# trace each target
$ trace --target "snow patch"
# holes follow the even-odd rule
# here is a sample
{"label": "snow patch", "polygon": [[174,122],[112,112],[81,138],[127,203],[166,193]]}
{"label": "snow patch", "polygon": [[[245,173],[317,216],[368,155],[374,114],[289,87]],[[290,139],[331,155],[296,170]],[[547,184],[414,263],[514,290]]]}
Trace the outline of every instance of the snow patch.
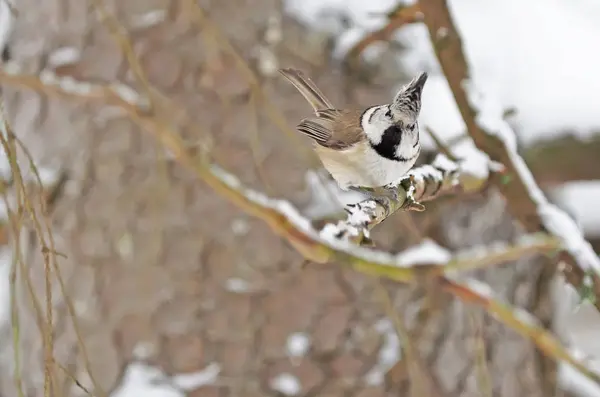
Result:
{"label": "snow patch", "polygon": [[308,351],[310,347],[310,337],[306,333],[300,332],[295,332],[297,333],[290,334],[287,339],[286,346],[287,355],[290,357],[301,357],[305,355]]}
{"label": "snow patch", "polygon": [[[593,397],[600,397],[600,388],[597,383],[596,383],[584,375],[567,363],[563,362],[559,364],[558,371],[558,381],[562,388],[578,396]],[[586,360],[587,367],[591,370],[599,374],[600,374],[600,362],[597,358],[593,360]],[[584,360],[586,357],[579,351],[573,349],[570,351],[574,358]]]}
{"label": "snow patch", "polygon": [[282,373],[273,378],[270,383],[270,387],[274,390],[279,392],[287,396],[294,396],[299,394],[301,390],[301,385],[299,379],[295,376],[289,373]]}
{"label": "snow patch", "polygon": [[366,196],[358,192],[352,191],[344,191],[339,188],[336,182],[327,177],[326,173],[310,170],[305,175],[305,181],[310,197],[309,202],[302,212],[308,217],[312,219],[316,219],[337,214],[343,211],[343,205],[356,203],[366,198]]}
{"label": "snow patch", "polygon": [[397,334],[392,321],[388,318],[384,318],[375,323],[375,330],[382,335],[384,340],[378,355],[378,361],[365,376],[365,382],[371,386],[378,386],[383,384],[385,375],[401,358],[401,345],[400,340]]}
{"label": "snow patch", "polygon": [[446,249],[437,244],[436,242],[430,239],[426,238],[422,242],[407,249],[398,254],[398,262],[400,266],[409,266],[421,264],[437,264],[441,265],[449,262],[453,255]]}
{"label": "snow patch", "polygon": [[205,368],[196,372],[184,374],[178,374],[170,377],[164,373],[161,369],[139,362],[132,362],[127,367],[121,383],[110,395],[110,397],[185,397],[187,391],[195,390],[201,387],[215,383],[220,372],[220,367],[217,363],[212,363]]}

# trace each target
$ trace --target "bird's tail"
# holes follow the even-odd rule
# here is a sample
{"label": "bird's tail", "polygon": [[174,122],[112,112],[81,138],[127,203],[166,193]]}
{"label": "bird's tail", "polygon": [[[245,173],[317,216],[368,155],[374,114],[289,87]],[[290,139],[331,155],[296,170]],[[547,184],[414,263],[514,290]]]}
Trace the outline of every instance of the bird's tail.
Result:
{"label": "bird's tail", "polygon": [[315,112],[327,109],[334,109],[333,105],[318,88],[314,82],[302,72],[300,70],[289,68],[284,69],[280,69],[279,72],[299,90],[299,91],[310,104]]}

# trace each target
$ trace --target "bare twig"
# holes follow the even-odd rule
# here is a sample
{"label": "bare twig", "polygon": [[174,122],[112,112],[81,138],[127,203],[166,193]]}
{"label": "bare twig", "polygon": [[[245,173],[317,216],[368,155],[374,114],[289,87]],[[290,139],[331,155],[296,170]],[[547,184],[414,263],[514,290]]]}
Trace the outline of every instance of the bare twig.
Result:
{"label": "bare twig", "polygon": [[424,128],[425,130],[430,136],[436,145],[437,149],[438,147],[439,152],[445,155],[450,159],[453,161],[457,161],[458,160],[451,152],[447,145],[443,143],[440,137],[430,127],[426,126]]}
{"label": "bare twig", "polygon": [[381,41],[387,41],[392,34],[401,27],[408,24],[422,21],[422,15],[419,4],[417,3],[409,6],[400,6],[390,14],[388,23],[382,28],[369,34],[359,41],[348,53],[346,58],[348,63],[351,65],[355,65],[364,50],[373,43]]}

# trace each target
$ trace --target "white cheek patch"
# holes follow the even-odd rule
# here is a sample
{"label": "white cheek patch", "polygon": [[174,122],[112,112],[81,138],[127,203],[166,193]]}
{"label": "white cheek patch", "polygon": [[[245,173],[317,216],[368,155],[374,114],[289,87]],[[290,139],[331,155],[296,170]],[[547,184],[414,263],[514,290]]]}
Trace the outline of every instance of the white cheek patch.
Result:
{"label": "white cheek patch", "polygon": [[363,129],[369,138],[372,143],[377,144],[381,143],[383,133],[385,130],[385,126],[377,122],[377,118],[375,116],[369,123],[369,119],[380,107],[373,107],[365,111],[361,119],[361,125]]}

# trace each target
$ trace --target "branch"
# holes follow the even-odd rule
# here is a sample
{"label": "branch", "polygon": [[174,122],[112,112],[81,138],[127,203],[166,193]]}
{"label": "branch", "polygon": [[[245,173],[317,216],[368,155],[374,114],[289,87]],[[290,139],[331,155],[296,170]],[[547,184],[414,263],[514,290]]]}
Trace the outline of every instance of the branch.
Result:
{"label": "branch", "polygon": [[[465,174],[458,163],[451,161],[443,155],[439,155],[431,165],[425,165],[413,169],[408,173],[406,178],[400,181],[397,186],[398,201],[368,199],[355,204],[346,205],[348,216],[346,220],[333,224],[326,225],[325,230],[338,238],[348,238],[358,244],[369,238],[369,230],[400,209],[414,209],[415,203],[429,201],[441,195],[467,186],[460,183]],[[469,185],[469,189],[477,189],[480,185],[474,188]]]}
{"label": "branch", "polygon": [[[580,137],[575,134],[563,133],[558,132],[549,138],[529,143],[522,149],[522,156],[542,189],[552,188],[570,181],[590,181],[600,179],[600,167],[598,167],[598,153],[600,153],[600,131],[590,136],[584,136]],[[434,133],[432,137],[436,148],[422,150],[421,156],[425,155],[431,158],[441,152],[452,158],[449,154],[455,144],[462,142],[462,139],[471,139],[468,134],[462,135],[448,141],[446,145],[440,146],[439,139]],[[426,125],[424,130],[431,134]]]}
{"label": "branch", "polygon": [[531,339],[544,354],[558,361],[568,363],[589,379],[600,385],[600,375],[590,369],[562,346],[561,342],[545,329],[532,314],[522,309],[513,307],[492,296],[492,289],[485,284],[475,280],[467,280],[461,283],[445,278],[440,281],[441,287],[446,291],[460,298],[464,301],[480,306],[500,321],[526,338]]}
{"label": "branch", "polygon": [[[216,191],[244,211],[263,220],[278,234],[287,240],[306,258],[314,262],[323,263],[339,260],[347,262],[356,269],[367,273],[387,277],[400,282],[411,282],[425,275],[438,276],[444,273],[443,267],[436,264],[414,266],[402,256],[356,246],[351,239],[365,233],[395,211],[403,207],[407,197],[419,200],[427,200],[456,188],[461,188],[463,179],[470,180],[469,189],[473,188],[471,176],[461,170],[460,164],[454,163],[441,155],[433,165],[418,167],[411,172],[412,182],[408,186],[402,183],[398,187],[400,199],[396,202],[378,203],[371,200],[366,200],[349,209],[348,219],[335,225],[328,225],[319,231],[288,202],[284,200],[270,198],[262,193],[243,186],[237,178],[216,165],[210,164],[205,155],[199,160],[188,150],[174,127],[148,112],[144,101],[140,101],[136,92],[123,97],[114,85],[107,86],[68,79],[68,83],[57,77],[46,78],[51,84],[44,83],[36,75],[16,75],[0,69],[0,82],[65,98],[105,102],[120,108],[141,126],[147,128],[170,151],[180,164],[191,170],[201,179]],[[490,256],[492,261],[516,258],[523,254],[519,250],[525,248],[539,252],[551,252],[557,250],[556,241],[550,239],[534,240],[521,240],[514,250],[507,249],[513,256]],[[449,259],[449,269],[473,268],[487,265],[490,261],[472,261],[475,256],[466,254]],[[480,250],[475,254],[482,256]]]}
{"label": "branch", "polygon": [[549,203],[537,185],[524,161],[517,153],[516,142],[513,132],[508,124],[502,120],[502,109],[494,104],[490,99],[481,95],[469,80],[469,72],[460,37],[454,25],[445,0],[422,0],[420,4],[433,44],[435,52],[448,81],[469,133],[478,149],[488,154],[491,159],[506,166],[506,173],[511,177],[509,183],[497,183],[498,188],[507,200],[508,209],[516,219],[520,221],[528,232],[533,233],[541,231],[551,233],[564,243],[560,258],[566,265],[563,270],[568,281],[580,291],[591,286],[595,305],[600,311],[600,260],[573,221],[569,216],[555,206]]}
{"label": "branch", "polygon": [[395,31],[406,24],[414,23],[422,21],[422,15],[419,4],[417,3],[409,6],[400,5],[396,9],[389,13],[388,22],[384,27],[367,35],[351,48],[346,57],[347,62],[351,65],[355,64],[364,50],[373,43],[381,41],[387,41]]}

